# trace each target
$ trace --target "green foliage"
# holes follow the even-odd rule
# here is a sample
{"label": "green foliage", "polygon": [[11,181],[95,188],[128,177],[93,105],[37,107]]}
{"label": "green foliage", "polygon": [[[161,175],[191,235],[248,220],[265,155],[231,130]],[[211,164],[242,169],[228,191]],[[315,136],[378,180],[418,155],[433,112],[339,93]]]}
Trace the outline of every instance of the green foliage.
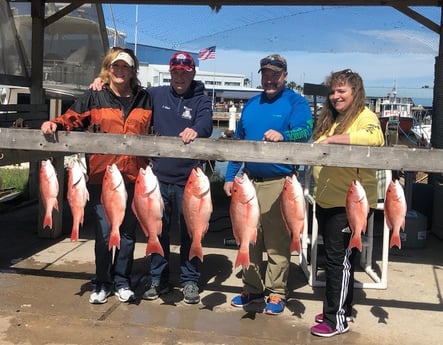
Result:
{"label": "green foliage", "polygon": [[12,189],[15,191],[20,191],[25,192],[27,188],[29,175],[29,168],[25,168],[18,166],[11,167],[4,167],[0,168],[0,178],[2,182],[1,185],[1,189]]}

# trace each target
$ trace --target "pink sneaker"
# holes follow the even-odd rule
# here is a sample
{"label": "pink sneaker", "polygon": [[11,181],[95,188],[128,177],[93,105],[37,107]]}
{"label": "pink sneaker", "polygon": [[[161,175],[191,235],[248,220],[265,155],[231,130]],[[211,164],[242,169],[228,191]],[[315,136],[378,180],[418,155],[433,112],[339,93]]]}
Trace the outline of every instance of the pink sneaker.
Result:
{"label": "pink sneaker", "polygon": [[331,328],[328,324],[323,322],[324,323],[319,323],[311,327],[311,333],[314,335],[322,337],[331,337],[335,335],[345,333],[349,331],[349,326],[344,329],[340,331]]}
{"label": "pink sneaker", "polygon": [[[315,321],[315,322],[319,323],[323,323],[324,319],[324,317],[323,313],[319,313],[321,314],[317,314],[314,319]],[[347,316],[346,319],[347,322],[353,322],[353,318],[351,316]]]}

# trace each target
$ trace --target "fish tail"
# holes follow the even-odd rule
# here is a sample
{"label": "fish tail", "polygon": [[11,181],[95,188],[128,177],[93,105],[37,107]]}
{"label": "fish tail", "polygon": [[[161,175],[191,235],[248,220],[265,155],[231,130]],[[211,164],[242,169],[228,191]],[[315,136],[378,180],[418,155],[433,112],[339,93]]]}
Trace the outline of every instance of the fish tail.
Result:
{"label": "fish tail", "polygon": [[196,244],[192,244],[190,250],[189,256],[189,260],[190,260],[194,257],[198,257],[202,263],[203,261],[203,250],[201,245]]}
{"label": "fish tail", "polygon": [[74,241],[78,241],[79,235],[79,228],[78,224],[73,224],[72,230],[71,233],[70,240],[76,242]]}
{"label": "fish tail", "polygon": [[159,241],[155,241],[150,242],[148,241],[146,249],[146,256],[148,256],[153,253],[156,253],[164,257],[164,252],[162,247]]}
{"label": "fish tail", "polygon": [[401,250],[401,240],[399,234],[399,233],[394,231],[392,234],[390,242],[390,248],[394,247],[392,246],[397,246],[399,250],[400,248]]}
{"label": "fish tail", "polygon": [[241,265],[244,269],[248,269],[250,264],[249,257],[249,251],[240,249],[237,256],[235,263],[235,268]]}
{"label": "fish tail", "polygon": [[113,231],[111,230],[110,238],[109,240],[108,249],[111,250],[113,246],[116,246],[119,250],[120,248],[120,236],[119,231]]}
{"label": "fish tail", "polygon": [[349,249],[356,248],[361,252],[362,250],[362,244],[361,237],[353,235],[349,244]]}
{"label": "fish tail", "polygon": [[299,239],[293,239],[291,243],[290,250],[291,253],[295,251],[299,254],[300,254],[301,250],[301,244]]}
{"label": "fish tail", "polygon": [[43,228],[44,230],[47,226],[50,229],[52,229],[52,224],[53,226],[52,219],[52,210],[47,209],[45,214],[44,217],[43,224]]}

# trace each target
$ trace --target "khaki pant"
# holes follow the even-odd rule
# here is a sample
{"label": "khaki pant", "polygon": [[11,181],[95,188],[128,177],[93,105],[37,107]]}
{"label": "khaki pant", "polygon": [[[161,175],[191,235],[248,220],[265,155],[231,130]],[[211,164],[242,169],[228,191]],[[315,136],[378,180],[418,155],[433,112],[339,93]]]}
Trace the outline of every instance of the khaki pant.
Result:
{"label": "khaki pant", "polygon": [[[251,293],[264,293],[266,288],[270,293],[286,299],[290,259],[290,237],[289,233],[286,229],[281,214],[280,204],[281,194],[285,179],[281,178],[276,180],[261,182],[254,182],[255,187],[260,208],[260,220],[258,228],[257,241],[255,245],[250,245],[250,260],[251,264],[243,276],[244,289]],[[263,252],[266,252],[268,261],[265,269],[263,264]],[[265,275],[264,284],[262,278],[264,269]]]}

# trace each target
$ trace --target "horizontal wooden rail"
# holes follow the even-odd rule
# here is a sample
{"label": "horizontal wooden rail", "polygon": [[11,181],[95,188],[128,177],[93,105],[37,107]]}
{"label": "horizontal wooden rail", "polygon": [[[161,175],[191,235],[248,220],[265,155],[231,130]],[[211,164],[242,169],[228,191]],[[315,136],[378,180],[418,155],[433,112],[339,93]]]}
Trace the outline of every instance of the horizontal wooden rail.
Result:
{"label": "horizontal wooden rail", "polygon": [[402,146],[390,147],[374,147],[342,145],[278,142],[246,141],[223,139],[206,139],[200,138],[189,144],[183,144],[180,138],[174,137],[131,135],[79,132],[57,132],[55,136],[43,136],[40,130],[26,129],[0,128],[0,156],[14,155],[14,150],[43,151],[49,156],[62,152],[66,154],[79,153],[126,154],[150,157],[175,157],[201,159],[201,160],[271,162],[304,165],[314,165],[371,168],[411,171],[436,172],[443,172],[443,149],[426,149],[410,148]]}

